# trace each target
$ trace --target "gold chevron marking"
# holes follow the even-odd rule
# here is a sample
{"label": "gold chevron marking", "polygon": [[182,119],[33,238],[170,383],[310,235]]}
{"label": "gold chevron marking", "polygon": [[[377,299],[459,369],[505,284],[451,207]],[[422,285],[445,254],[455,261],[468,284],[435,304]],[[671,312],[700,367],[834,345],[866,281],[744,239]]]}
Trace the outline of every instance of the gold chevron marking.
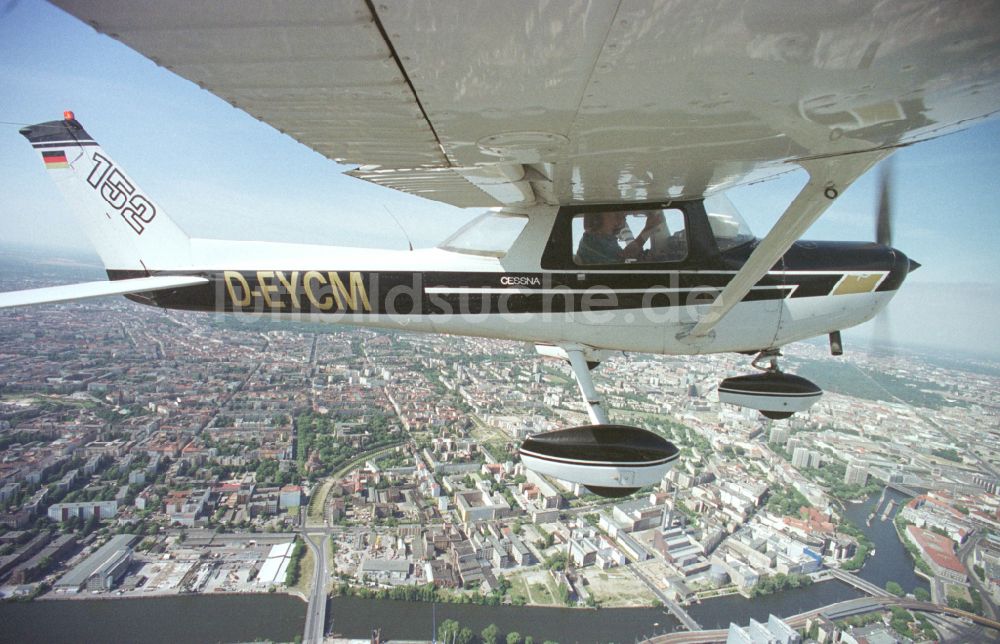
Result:
{"label": "gold chevron marking", "polygon": [[883,274],[866,274],[862,275],[846,275],[835,288],[831,294],[835,295],[866,293],[873,291],[876,286],[882,278]]}

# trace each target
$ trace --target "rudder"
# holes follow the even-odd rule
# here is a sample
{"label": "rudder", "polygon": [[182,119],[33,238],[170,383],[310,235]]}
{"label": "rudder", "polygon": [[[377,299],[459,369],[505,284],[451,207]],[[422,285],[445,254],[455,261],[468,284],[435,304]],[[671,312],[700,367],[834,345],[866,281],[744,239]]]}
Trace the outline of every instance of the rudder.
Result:
{"label": "rudder", "polygon": [[44,164],[108,270],[150,273],[157,270],[185,268],[190,264],[190,239],[103,150],[83,128],[70,111],[64,120],[47,122],[22,128],[20,132],[41,155]]}

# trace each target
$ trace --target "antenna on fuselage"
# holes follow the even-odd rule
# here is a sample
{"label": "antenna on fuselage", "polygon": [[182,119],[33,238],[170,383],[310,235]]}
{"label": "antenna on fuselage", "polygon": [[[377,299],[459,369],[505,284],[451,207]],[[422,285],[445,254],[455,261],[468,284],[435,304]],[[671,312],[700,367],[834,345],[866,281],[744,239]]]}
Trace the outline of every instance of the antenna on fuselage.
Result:
{"label": "antenna on fuselage", "polygon": [[405,229],[396,217],[387,206],[383,203],[383,207],[387,212],[400,229],[404,235],[408,243],[409,251],[413,251],[414,249],[412,242],[409,237]]}

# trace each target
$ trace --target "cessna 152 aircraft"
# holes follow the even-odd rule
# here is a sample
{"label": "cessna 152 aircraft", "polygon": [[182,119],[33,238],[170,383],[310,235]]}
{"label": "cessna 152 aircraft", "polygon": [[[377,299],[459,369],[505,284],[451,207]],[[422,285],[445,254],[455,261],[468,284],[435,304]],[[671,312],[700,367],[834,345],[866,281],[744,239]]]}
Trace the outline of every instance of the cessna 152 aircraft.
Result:
{"label": "cessna 152 aircraft", "polygon": [[[841,352],[839,331],[870,319],[890,301],[916,263],[891,246],[887,183],[875,242],[803,242],[799,237],[850,184],[894,150],[968,126],[993,115],[1000,105],[1000,15],[994,2],[942,3],[938,0],[884,0],[880,2],[615,1],[534,3],[462,2],[238,2],[193,6],[181,0],[144,3],[56,0],[63,9],[327,156],[360,166],[349,174],[367,181],[462,207],[492,208],[432,250],[378,251],[321,245],[192,239],[103,150],[72,114],[21,130],[71,204],[105,265],[110,281],[2,294],[0,307],[120,294],[161,307],[522,340],[571,365],[592,424],[530,436],[519,449],[526,466],[614,497],[658,481],[678,456],[678,449],[651,431],[611,424],[589,372],[612,350],[668,354],[747,353],[762,372],[721,382],[719,399],[781,418],[808,408],[821,394],[818,386],[778,369],[779,348],[791,342],[828,333],[833,353]],[[724,195],[724,189],[802,167],[809,179],[764,239],[755,239]]]}

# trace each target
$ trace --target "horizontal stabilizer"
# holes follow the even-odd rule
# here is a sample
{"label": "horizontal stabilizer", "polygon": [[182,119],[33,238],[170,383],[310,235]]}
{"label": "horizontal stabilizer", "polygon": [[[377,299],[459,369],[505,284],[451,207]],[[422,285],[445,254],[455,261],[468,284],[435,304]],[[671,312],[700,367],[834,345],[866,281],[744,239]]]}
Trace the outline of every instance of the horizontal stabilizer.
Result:
{"label": "horizontal stabilizer", "polygon": [[63,302],[88,299],[106,296],[138,293],[204,284],[210,281],[204,277],[188,276],[153,276],[110,281],[99,281],[0,293],[0,308],[6,308],[34,304]]}

